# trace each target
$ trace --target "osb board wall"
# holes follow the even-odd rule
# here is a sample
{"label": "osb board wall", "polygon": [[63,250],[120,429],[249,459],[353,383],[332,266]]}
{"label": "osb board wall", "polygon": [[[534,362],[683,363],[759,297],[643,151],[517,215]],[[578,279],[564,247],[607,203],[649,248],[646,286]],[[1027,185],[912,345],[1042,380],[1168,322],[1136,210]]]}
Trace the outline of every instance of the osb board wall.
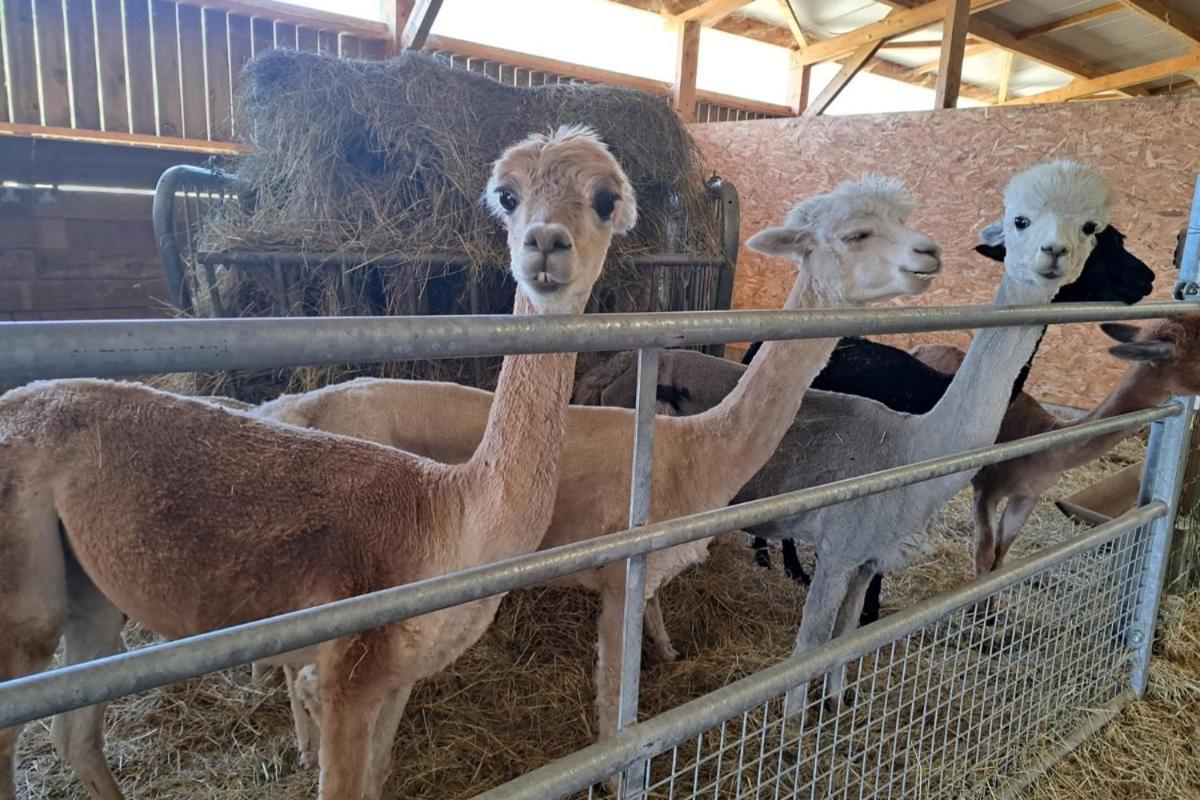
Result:
{"label": "osb board wall", "polygon": [[[793,119],[695,125],[690,130],[712,167],[735,184],[741,196],[742,238],[779,221],[795,199],[832,189],[840,181],[876,171],[904,179],[919,206],[911,221],[941,242],[945,252],[945,272],[925,295],[897,302],[932,305],[990,302],[1000,276],[999,266],[971,252],[980,229],[1001,215],[1003,187],[1012,174],[1046,158],[1071,157],[1101,168],[1122,194],[1113,223],[1128,236],[1127,246],[1158,272],[1153,298],[1169,298],[1176,276],[1171,261],[1176,234],[1186,223],[1195,177],[1200,168],[1200,95],[1131,100],[897,114]],[[1105,354],[1106,339],[1095,325],[1052,326],[1036,359],[1029,389],[1041,400],[1080,407],[1091,406],[1108,392],[1123,370],[1123,363]],[[738,308],[781,307],[793,277],[788,264],[743,250],[738,265],[734,304]],[[966,346],[968,332],[887,337],[887,341],[906,347],[922,342],[946,341]]]}

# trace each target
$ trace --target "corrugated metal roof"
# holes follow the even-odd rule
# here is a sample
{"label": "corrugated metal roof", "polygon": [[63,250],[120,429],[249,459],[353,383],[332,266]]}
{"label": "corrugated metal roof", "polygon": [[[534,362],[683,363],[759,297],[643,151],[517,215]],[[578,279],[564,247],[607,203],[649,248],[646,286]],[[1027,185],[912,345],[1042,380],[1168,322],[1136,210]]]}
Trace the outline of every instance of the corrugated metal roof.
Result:
{"label": "corrugated metal roof", "polygon": [[[1098,74],[1107,74],[1186,54],[1194,47],[1186,37],[1165,25],[1127,8],[1059,30],[1038,35],[1035,40],[1096,68]],[[806,31],[821,39],[839,35],[884,18],[891,10],[889,6],[869,0],[791,0],[796,13]],[[978,15],[1010,32],[1018,34],[1109,5],[1112,0],[1079,0],[1071,3],[1058,0],[1012,0]],[[1024,96],[1064,86],[1074,80],[1075,76],[1019,56],[1014,56],[1008,89],[1011,96]],[[975,86],[998,90],[1003,57],[997,48],[974,48],[963,62],[963,80]],[[911,69],[936,61],[939,49],[935,46],[926,48],[882,48],[877,57]],[[778,0],[755,0],[738,13],[780,26],[787,25]],[[1171,10],[1200,23],[1200,0],[1171,0],[1168,4]],[[941,25],[934,25],[893,41],[941,41]],[[1176,75],[1147,84],[1151,87],[1172,85],[1186,79]]]}

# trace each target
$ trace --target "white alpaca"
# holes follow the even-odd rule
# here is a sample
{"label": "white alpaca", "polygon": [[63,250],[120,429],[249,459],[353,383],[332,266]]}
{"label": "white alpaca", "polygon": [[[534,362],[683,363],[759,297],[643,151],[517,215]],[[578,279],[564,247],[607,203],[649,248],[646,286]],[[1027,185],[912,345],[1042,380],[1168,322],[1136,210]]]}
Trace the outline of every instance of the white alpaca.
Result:
{"label": "white alpaca", "polygon": [[[806,386],[825,364],[835,340],[771,341],[726,399],[708,412],[688,418],[657,417],[654,444],[652,519],[660,520],[723,506],[767,462],[795,415]],[[795,205],[783,226],[762,231],[749,239],[750,247],[797,261],[797,277],[786,308],[860,304],[923,291],[940,268],[937,243],[904,225],[913,205],[894,181],[868,177]],[[289,423],[377,441],[442,460],[464,459],[478,443],[492,398],[489,393],[450,384],[364,379],[265,404],[257,413]],[[553,518],[542,547],[551,547],[623,529],[627,526],[634,414],[626,409],[571,407],[568,414],[561,479]],[[582,586],[602,594],[596,681],[601,736],[614,733],[624,566],[618,563],[561,579],[558,584]],[[686,568],[707,558],[708,540],[650,554],[646,559],[647,627],[663,659],[675,658],[655,597],[662,586]]]}
{"label": "white alpaca", "polygon": [[[529,552],[537,547],[551,518],[575,354],[546,354],[505,358],[496,398],[473,449],[460,464],[446,465],[370,443],[284,425],[132,384],[77,380],[33,384],[0,397],[0,632],[0,681],[44,668],[64,635],[68,664],[117,652],[125,616],[166,637],[184,636],[353,596]],[[487,206],[506,225],[519,314],[581,313],[599,274],[613,233],[628,231],[637,219],[634,193],[616,161],[592,133],[566,127],[550,136],[533,136],[505,151],[493,168],[486,195]],[[494,597],[280,656],[281,663],[318,664],[323,733],[320,749],[320,796],[326,800],[378,799],[391,765],[392,739],[414,682],[445,667],[484,633],[501,599]],[[122,796],[102,756],[103,704],[56,716],[52,740],[94,798],[113,800]],[[12,770],[19,726],[0,730],[0,798],[15,798]]]}

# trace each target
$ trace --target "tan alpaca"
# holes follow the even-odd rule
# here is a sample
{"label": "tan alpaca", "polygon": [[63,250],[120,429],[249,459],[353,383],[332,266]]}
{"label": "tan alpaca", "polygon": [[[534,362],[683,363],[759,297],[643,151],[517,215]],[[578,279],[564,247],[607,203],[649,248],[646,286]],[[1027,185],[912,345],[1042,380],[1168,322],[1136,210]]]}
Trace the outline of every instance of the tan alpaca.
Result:
{"label": "tan alpaca", "polygon": [[[1120,343],[1108,352],[1131,363],[1122,378],[1105,399],[1083,416],[1069,420],[1056,416],[1026,392],[1020,392],[1007,409],[996,442],[1005,442],[1053,430],[1061,430],[1154,406],[1174,395],[1200,393],[1200,316],[1190,315],[1156,322],[1141,329],[1128,324],[1104,323],[1101,328]],[[1063,472],[1097,459],[1137,431],[1130,430],[1113,433],[984,467],[972,479],[976,541],[975,568],[978,576],[998,569],[1044,492],[1050,489]],[[949,345],[922,345],[911,352],[929,365],[948,373],[956,373],[963,361],[964,351]],[[999,505],[1007,499],[1003,513],[999,513]]]}
{"label": "tan alpaca", "polygon": [[[770,457],[795,416],[805,388],[826,363],[835,340],[769,341],[724,402],[709,411],[692,417],[656,417],[652,517],[660,520],[724,506]],[[797,204],[782,227],[766,229],[748,240],[750,248],[795,260],[799,272],[785,308],[860,304],[923,291],[940,268],[939,249],[933,240],[904,226],[912,207],[898,183],[871,177]],[[481,436],[492,400],[490,393],[446,383],[362,379],[267,403],[256,413],[295,424],[378,441],[444,461],[458,461],[469,456]],[[552,522],[542,546],[551,547],[620,530],[627,526],[634,413],[625,409],[573,406],[569,410],[560,484]],[[559,584],[583,586],[602,594],[596,681],[601,736],[615,732],[623,563],[565,577]],[[651,554],[646,559],[647,627],[662,659],[675,658],[655,596],[661,587],[687,567],[707,558],[707,540]],[[316,742],[314,731],[305,731],[300,738]]]}
{"label": "tan alpaca", "polygon": [[[446,465],[371,443],[283,425],[133,384],[80,380],[36,383],[0,399],[0,681],[44,668],[63,634],[69,663],[117,652],[124,614],[165,637],[189,635],[455,571],[536,549],[552,513],[575,354],[546,354],[505,358],[495,399],[474,451],[462,464]],[[590,131],[566,127],[549,136],[534,136],[508,149],[493,166],[485,201],[507,227],[518,314],[580,313],[599,274],[612,236],[630,229],[637,218],[633,191],[616,161]],[[378,798],[390,768],[392,739],[414,682],[448,665],[490,625],[499,597],[413,619],[279,658],[279,662],[317,663],[322,721],[320,796],[326,800]],[[122,797],[101,755],[102,705],[56,717],[52,739],[95,799]],[[0,798],[15,798],[12,774],[18,727],[0,730]]]}

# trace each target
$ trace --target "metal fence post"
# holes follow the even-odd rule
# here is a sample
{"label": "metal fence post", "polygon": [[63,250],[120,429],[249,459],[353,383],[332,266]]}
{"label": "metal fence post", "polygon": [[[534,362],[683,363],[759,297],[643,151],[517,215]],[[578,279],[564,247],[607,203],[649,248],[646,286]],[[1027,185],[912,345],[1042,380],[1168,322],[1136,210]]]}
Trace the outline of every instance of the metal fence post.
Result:
{"label": "metal fence post", "polygon": [[[631,476],[629,527],[633,528],[648,523],[651,515],[654,420],[656,410],[659,352],[658,348],[643,348],[638,351],[638,369],[634,449]],[[645,597],[645,555],[639,555],[627,559],[625,567],[620,664],[620,686],[617,724],[619,730],[637,722]],[[643,787],[646,775],[645,764],[638,762],[623,774],[621,797],[632,787]]]}
{"label": "metal fence post", "polygon": [[1138,698],[1144,695],[1148,678],[1148,668],[1158,611],[1178,508],[1179,495],[1188,455],[1191,425],[1196,397],[1182,397],[1184,412],[1175,417],[1152,423],[1139,500],[1139,506],[1157,500],[1168,504],[1168,513],[1151,523],[1149,549],[1133,623],[1129,632],[1129,642],[1135,648],[1129,684]]}

